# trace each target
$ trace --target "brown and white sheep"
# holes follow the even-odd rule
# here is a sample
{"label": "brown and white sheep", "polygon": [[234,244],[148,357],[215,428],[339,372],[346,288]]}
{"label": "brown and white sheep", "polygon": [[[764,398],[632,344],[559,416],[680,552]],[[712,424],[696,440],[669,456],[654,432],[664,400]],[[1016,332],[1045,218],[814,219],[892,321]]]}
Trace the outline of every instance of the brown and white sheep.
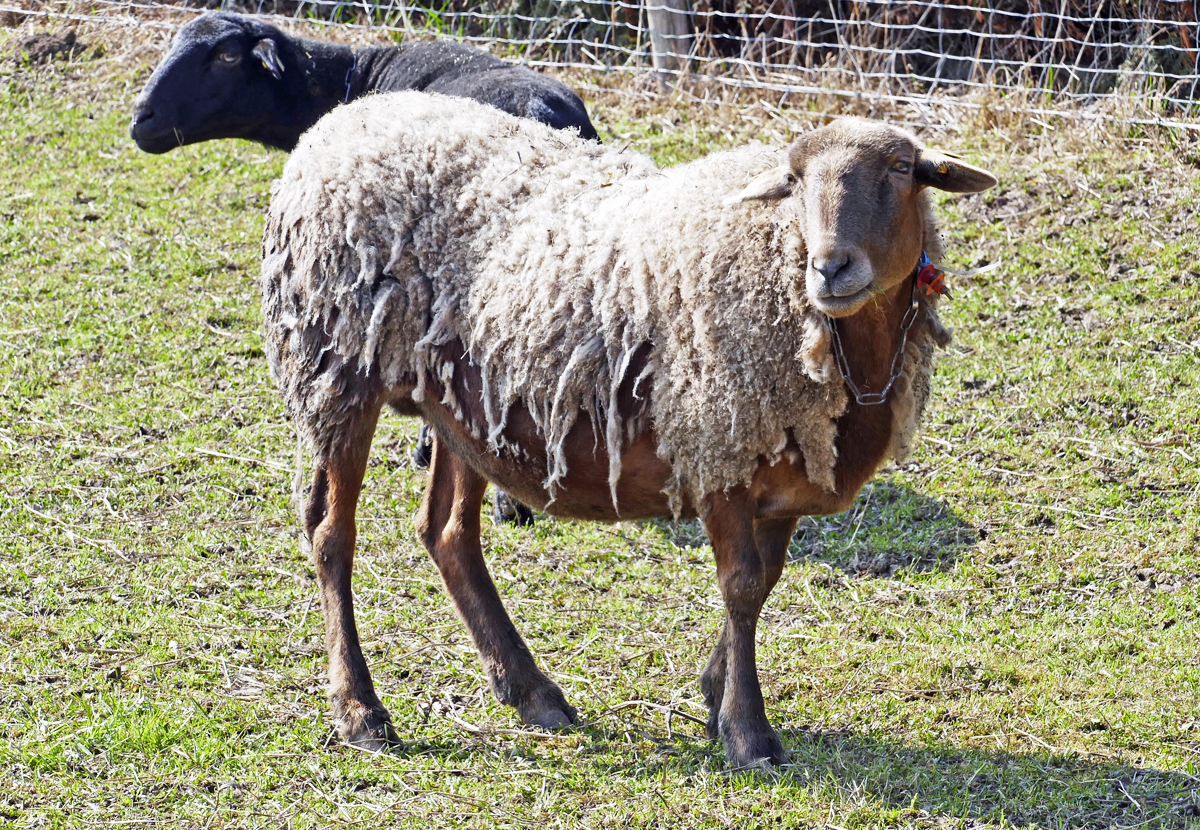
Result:
{"label": "brown and white sheep", "polygon": [[[712,541],[727,617],[701,681],[713,738],[720,734],[732,765],[782,760],[782,745],[766,718],[753,653],[758,613],[780,575],[798,516],[842,511],[886,459],[906,452],[928,390],[934,344],[949,338],[936,317],[936,296],[918,290],[916,266],[923,252],[941,255],[926,188],[972,193],[995,184],[992,175],[931,150],[900,129],[854,118],[802,135],[786,150],[754,144],[663,171],[641,156],[596,146],[483,107],[404,93],[370,98],[334,111],[301,140],[274,191],[264,239],[263,285],[267,356],[317,468],[301,521],[321,585],[332,704],[343,739],[379,748],[395,737],[359,647],[350,601],[356,508],[376,421],[384,404],[432,423],[438,438],[417,528],[473,638],[495,693],[528,723],[556,729],[577,717],[558,687],[539,670],[501,603],[482,556],[478,513],[487,479],[552,515],[603,520],[699,515]],[[869,406],[867,394],[887,391],[885,405]]]}

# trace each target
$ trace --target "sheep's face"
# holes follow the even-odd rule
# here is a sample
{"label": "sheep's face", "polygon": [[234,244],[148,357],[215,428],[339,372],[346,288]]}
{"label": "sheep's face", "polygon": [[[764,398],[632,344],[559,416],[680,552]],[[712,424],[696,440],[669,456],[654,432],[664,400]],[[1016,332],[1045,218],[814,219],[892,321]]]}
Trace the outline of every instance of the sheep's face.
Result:
{"label": "sheep's face", "polygon": [[143,151],[162,154],[178,146],[219,138],[251,138],[285,149],[284,142],[272,140],[271,130],[277,123],[291,127],[296,115],[282,106],[281,86],[299,84],[299,79],[285,78],[277,43],[283,34],[261,23],[230,14],[208,13],[182,27],[136,102],[129,133]]}
{"label": "sheep's face", "polygon": [[924,147],[911,134],[885,124],[849,117],[802,136],[789,147],[787,162],[759,176],[730,202],[791,199],[801,217],[807,249],[806,291],[812,305],[833,318],[854,314],[874,295],[892,290],[913,273],[925,243],[927,215],[925,187],[933,187],[952,192],[977,192],[991,187],[997,180],[989,173]]}

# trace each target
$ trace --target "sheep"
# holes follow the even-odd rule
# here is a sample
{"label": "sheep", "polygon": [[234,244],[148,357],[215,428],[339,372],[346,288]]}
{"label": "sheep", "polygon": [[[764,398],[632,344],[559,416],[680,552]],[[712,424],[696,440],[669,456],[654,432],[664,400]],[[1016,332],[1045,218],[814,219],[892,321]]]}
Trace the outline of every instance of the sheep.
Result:
{"label": "sheep", "polygon": [[374,91],[420,90],[473,99],[560,129],[576,129],[584,139],[600,140],[580,98],[568,86],[525,67],[512,65],[472,47],[447,40],[354,50],[344,45],[289,36],[267,23],[232,13],[208,12],[183,26],[137,100],[129,131],[140,150],[162,154],[176,147],[219,138],[243,138],[290,152],[303,132],[336,106]]}
{"label": "sheep", "polygon": [[475,644],[494,693],[529,725],[563,729],[578,716],[561,691],[537,666],[501,603],[482,556],[478,510],[488,479],[553,516],[610,521],[666,516],[701,518],[714,550],[726,618],[701,680],[711,739],[721,738],[732,766],[783,761],[784,749],[766,716],[753,653],[760,608],[778,579],[799,516],[843,511],[886,459],[906,454],[929,391],[934,347],[950,341],[917,265],[942,256],[927,189],[975,193],[996,183],[992,174],[927,148],[902,129],[850,118],[800,136],[785,150],[755,143],[662,171],[641,155],[597,146],[499,112],[401,92],[357,102],[328,116],[303,138],[274,187],[264,235],[262,276],[266,356],[314,465],[311,490],[300,512],[303,544],[315,564],[322,597],[332,710],[342,739],[375,750],[397,739],[358,645],[350,591],[357,502],[381,406],[426,418],[438,436],[416,528]]}
{"label": "sheep", "polygon": [[[180,146],[214,139],[243,138],[291,152],[302,133],[336,105],[373,91],[422,90],[475,99],[516,115],[540,121],[557,129],[577,130],[584,139],[600,141],[580,98],[563,84],[524,67],[510,65],[484,52],[462,44],[443,41],[352,51],[348,46],[288,36],[270,25],[234,13],[207,13],[184,25],[137,100],[129,133],[142,151],[161,154]],[[534,523],[531,509],[501,491],[495,492],[493,521],[524,526]],[[427,426],[422,426],[412,457],[418,468],[428,467],[432,440]]]}

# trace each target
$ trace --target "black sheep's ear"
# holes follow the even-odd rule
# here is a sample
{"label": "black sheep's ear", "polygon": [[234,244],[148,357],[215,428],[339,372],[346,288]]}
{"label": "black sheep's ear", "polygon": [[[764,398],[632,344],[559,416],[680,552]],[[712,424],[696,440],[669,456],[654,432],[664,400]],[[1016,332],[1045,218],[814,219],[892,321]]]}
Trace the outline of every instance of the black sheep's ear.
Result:
{"label": "black sheep's ear", "polygon": [[263,38],[256,43],[252,49],[252,54],[259,59],[263,67],[277,80],[281,80],[284,70],[282,63],[280,62],[275,42],[269,38]]}

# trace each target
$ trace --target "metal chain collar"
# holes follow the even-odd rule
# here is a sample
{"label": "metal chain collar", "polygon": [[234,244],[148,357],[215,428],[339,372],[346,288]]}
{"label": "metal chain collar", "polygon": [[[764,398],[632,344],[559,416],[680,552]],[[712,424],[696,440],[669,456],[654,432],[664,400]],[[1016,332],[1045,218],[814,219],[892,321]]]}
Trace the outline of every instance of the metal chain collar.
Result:
{"label": "metal chain collar", "polygon": [[902,371],[908,332],[915,320],[919,311],[917,287],[919,282],[914,278],[911,296],[911,303],[902,320],[900,330],[900,341],[891,363],[891,373],[887,383],[882,391],[862,393],[852,379],[841,341],[836,318],[829,319],[832,332],[835,356],[844,380],[855,400],[861,406],[878,405],[884,403],[892,387]]}

